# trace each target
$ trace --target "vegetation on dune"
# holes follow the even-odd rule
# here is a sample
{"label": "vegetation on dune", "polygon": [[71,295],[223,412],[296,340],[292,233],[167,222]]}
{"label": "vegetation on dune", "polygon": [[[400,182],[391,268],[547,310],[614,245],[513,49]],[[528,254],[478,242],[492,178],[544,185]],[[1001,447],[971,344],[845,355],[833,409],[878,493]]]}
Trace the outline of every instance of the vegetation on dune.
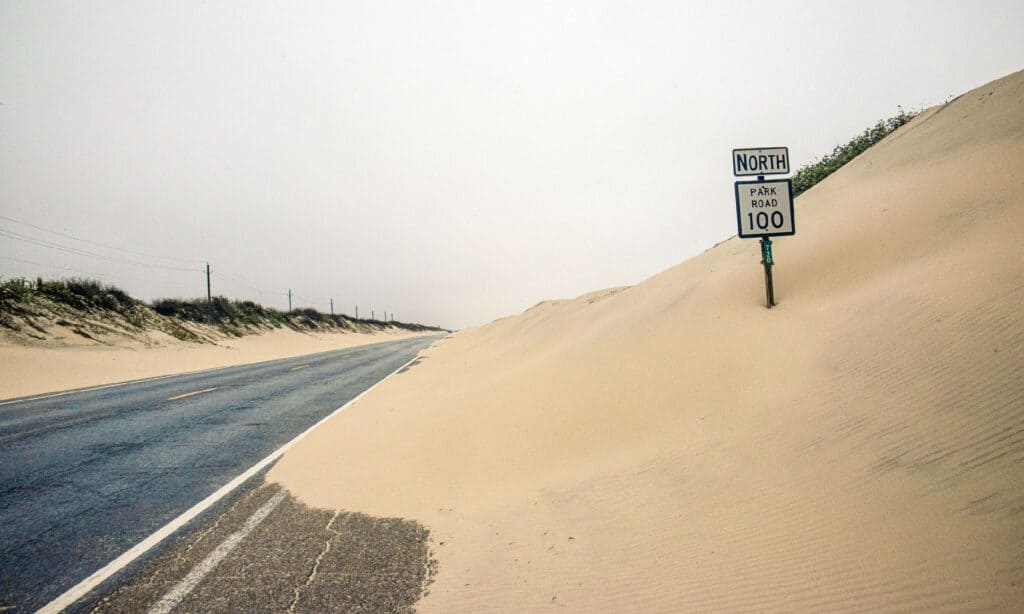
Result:
{"label": "vegetation on dune", "polygon": [[[209,301],[203,298],[189,299],[161,298],[148,305],[133,298],[119,288],[93,280],[76,278],[44,281],[15,278],[0,281],[0,326],[15,331],[26,331],[25,326],[45,335],[44,320],[50,320],[59,326],[72,326],[77,334],[88,336],[78,324],[67,319],[117,320],[121,327],[139,330],[150,328],[161,330],[181,340],[200,342],[205,340],[185,323],[211,326],[224,334],[239,336],[268,329],[286,327],[298,331],[331,330],[362,332],[394,328],[412,331],[443,330],[438,328],[400,322],[382,322],[321,313],[311,307],[284,312],[249,301],[238,301],[218,296]],[[33,338],[43,338],[31,332]]]}
{"label": "vegetation on dune", "polygon": [[334,328],[351,331],[364,330],[368,327],[380,328],[390,326],[407,330],[441,330],[432,327],[401,322],[385,322],[353,318],[343,315],[332,315],[323,313],[313,308],[299,308],[286,312],[266,307],[251,301],[234,301],[221,296],[214,296],[210,302],[205,299],[177,299],[165,298],[154,301],[152,307],[158,314],[186,321],[222,327],[230,334],[238,334],[240,328],[265,327],[279,328],[283,326],[297,330],[315,330],[325,328]]}
{"label": "vegetation on dune", "polygon": [[888,119],[882,120],[845,144],[836,146],[832,153],[824,156],[820,160],[803,166],[792,176],[792,185],[794,197],[811,188],[863,152],[914,118],[920,112],[916,111],[904,111],[902,107],[898,107],[900,113]]}
{"label": "vegetation on dune", "polygon": [[160,298],[152,302],[152,308],[161,315],[195,323],[219,326],[242,327],[279,327],[286,322],[283,314],[277,310],[269,309],[250,301],[233,301],[221,296],[216,296],[210,301],[198,298],[192,299]]}
{"label": "vegetation on dune", "polygon": [[88,279],[74,278],[44,281],[41,277],[32,282],[18,278],[0,282],[0,309],[16,302],[22,302],[37,294],[46,297],[55,302],[66,305],[72,308],[87,311],[97,309],[109,310],[124,314],[129,312],[143,303],[132,298],[125,292],[115,286]]}
{"label": "vegetation on dune", "polygon": [[88,279],[76,278],[53,280],[15,278],[0,281],[0,327],[23,333],[35,339],[44,339],[47,335],[46,325],[49,320],[60,326],[64,326],[81,336],[94,339],[87,329],[100,334],[114,330],[109,326],[94,323],[90,326],[83,323],[89,318],[106,320],[122,331],[137,331],[145,329],[148,325],[150,312],[147,306],[115,286]]}

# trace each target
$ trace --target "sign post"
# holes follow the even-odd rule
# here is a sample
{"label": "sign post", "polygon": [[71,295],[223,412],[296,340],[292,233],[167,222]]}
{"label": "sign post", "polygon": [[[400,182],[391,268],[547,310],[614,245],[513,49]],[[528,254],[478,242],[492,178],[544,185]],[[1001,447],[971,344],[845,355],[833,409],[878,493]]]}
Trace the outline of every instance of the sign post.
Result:
{"label": "sign post", "polygon": [[771,248],[772,244],[770,238],[766,237],[761,237],[760,242],[762,253],[762,263],[764,267],[765,274],[766,294],[766,304],[769,309],[775,305],[774,296],[774,290],[771,270],[773,263]]}
{"label": "sign post", "polygon": [[766,295],[766,305],[769,309],[775,305],[772,272],[773,261],[771,236],[792,236],[795,232],[791,179],[764,180],[766,175],[788,174],[790,170],[788,148],[784,147],[733,149],[733,174],[738,177],[757,176],[757,181],[738,181],[734,184],[738,233],[739,238],[759,238],[765,275]]}

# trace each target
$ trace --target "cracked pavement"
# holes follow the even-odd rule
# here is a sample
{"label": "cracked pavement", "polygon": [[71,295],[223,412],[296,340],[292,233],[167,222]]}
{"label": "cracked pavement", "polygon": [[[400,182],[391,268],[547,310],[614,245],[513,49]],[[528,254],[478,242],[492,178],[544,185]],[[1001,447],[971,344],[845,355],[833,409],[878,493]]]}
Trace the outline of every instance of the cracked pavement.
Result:
{"label": "cracked pavement", "polygon": [[[173,612],[341,612],[410,612],[431,582],[438,565],[431,555],[428,529],[413,521],[394,518],[375,518],[363,514],[309,508],[290,495],[176,605]],[[91,611],[95,614],[143,612],[152,607],[232,534],[240,529],[253,514],[280,490],[276,485],[256,485],[199,528],[183,536],[146,563],[130,580],[96,602]]]}

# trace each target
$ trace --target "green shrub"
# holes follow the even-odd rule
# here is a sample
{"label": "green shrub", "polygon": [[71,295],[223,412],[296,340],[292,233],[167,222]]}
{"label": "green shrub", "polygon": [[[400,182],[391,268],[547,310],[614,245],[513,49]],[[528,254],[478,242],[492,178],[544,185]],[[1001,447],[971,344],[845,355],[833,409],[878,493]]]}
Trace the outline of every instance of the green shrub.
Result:
{"label": "green shrub", "polygon": [[63,304],[75,309],[88,311],[95,309],[104,309],[124,313],[139,303],[118,287],[94,280],[81,278],[68,278],[66,279],[45,281],[41,279],[36,280],[35,291],[55,302]]}
{"label": "green shrub", "polygon": [[33,290],[31,284],[23,278],[11,278],[4,281],[0,281],[0,302],[4,303],[23,302],[33,295]]}
{"label": "green shrub", "polygon": [[792,184],[794,197],[809,189],[821,181],[860,154],[911,120],[917,115],[918,111],[907,112],[898,106],[899,111],[897,115],[886,120],[882,120],[845,144],[836,146],[832,153],[825,156],[813,163],[801,167],[792,177]]}
{"label": "green shrub", "polygon": [[234,336],[239,327],[279,326],[286,322],[280,313],[251,301],[233,301],[222,296],[215,296],[209,301],[200,298],[188,299],[160,298],[150,304],[157,313],[166,316],[197,323],[222,326]]}
{"label": "green shrub", "polygon": [[152,308],[161,315],[199,323],[215,323],[214,310],[205,300],[197,299],[186,300],[180,299],[163,298],[155,300],[151,304]]}

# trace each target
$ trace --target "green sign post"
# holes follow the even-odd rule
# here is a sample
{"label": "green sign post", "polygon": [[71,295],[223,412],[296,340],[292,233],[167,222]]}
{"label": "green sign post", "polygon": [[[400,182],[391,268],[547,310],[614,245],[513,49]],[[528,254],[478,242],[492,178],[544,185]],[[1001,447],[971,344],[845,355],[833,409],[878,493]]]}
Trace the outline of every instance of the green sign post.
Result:
{"label": "green sign post", "polygon": [[764,267],[765,274],[766,296],[766,305],[769,309],[775,305],[773,282],[771,270],[773,265],[772,250],[772,243],[770,237],[762,237],[760,241],[762,256],[762,263]]}

